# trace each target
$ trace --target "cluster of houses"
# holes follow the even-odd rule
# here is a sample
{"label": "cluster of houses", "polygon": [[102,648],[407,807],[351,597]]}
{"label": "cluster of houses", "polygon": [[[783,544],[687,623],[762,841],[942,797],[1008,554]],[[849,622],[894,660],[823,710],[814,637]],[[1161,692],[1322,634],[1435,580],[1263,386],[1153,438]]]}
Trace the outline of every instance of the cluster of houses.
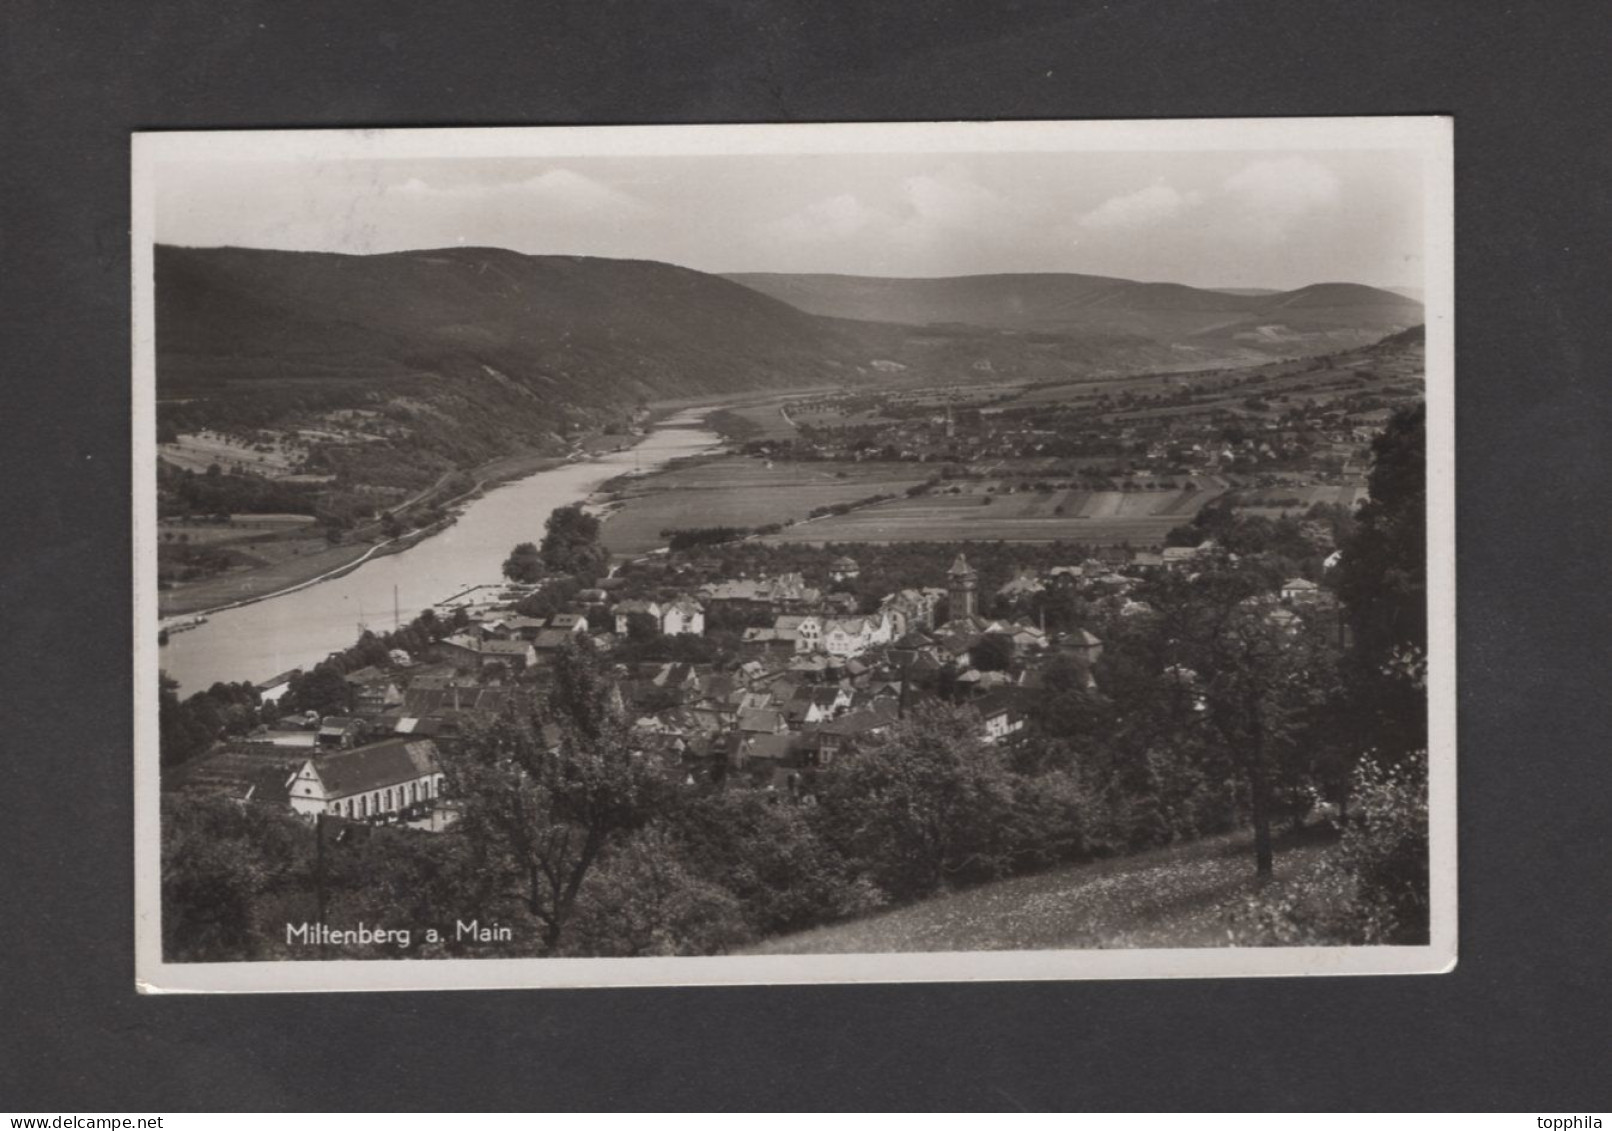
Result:
{"label": "cluster of houses", "polygon": [[[452,822],[453,803],[444,798],[440,751],[460,740],[470,720],[495,714],[528,684],[543,681],[547,657],[570,642],[611,656],[616,643],[651,633],[671,637],[703,635],[708,612],[726,607],[767,623],[748,628],[725,663],[615,662],[612,702],[641,754],[659,757],[691,786],[759,789],[809,805],[821,778],[846,753],[888,731],[920,697],[945,682],[948,695],[973,706],[984,743],[1010,742],[1025,726],[1024,704],[1038,689],[1047,659],[1068,656],[1091,689],[1103,642],[1086,627],[1051,635],[1030,616],[985,617],[980,613],[979,574],[960,553],[944,576],[945,586],[902,589],[884,596],[872,612],[860,613],[849,593],[823,593],[796,574],[712,582],[665,599],[591,597],[572,611],[531,618],[495,605],[475,612],[463,628],[424,654],[348,673],[351,709],[235,744],[188,771],[192,784],[230,791],[237,799],[289,806],[295,812],[438,829]],[[1129,594],[1151,570],[1191,569],[1215,547],[1207,545],[1151,554],[1102,549],[1085,561],[1017,574],[997,589],[997,608],[1031,608],[1037,593],[1065,585],[1123,615],[1147,610]],[[1301,577],[1284,583],[1270,615],[1297,619],[1291,607],[1330,600],[1328,591]],[[854,560],[839,557],[830,567],[842,580],[858,576]]]}
{"label": "cluster of houses", "polygon": [[[545,656],[570,641],[604,651],[631,635],[634,622],[669,636],[701,634],[707,609],[727,605],[773,622],[745,633],[737,655],[724,664],[656,662],[616,664],[613,702],[642,753],[660,757],[690,784],[762,789],[810,803],[816,778],[849,750],[888,731],[942,670],[977,710],[982,741],[1003,742],[1023,728],[1022,693],[1036,681],[1035,658],[1063,648],[1090,663],[1102,646],[1089,632],[1054,641],[1035,624],[978,614],[978,573],[959,555],[941,588],[907,589],[888,595],[872,615],[846,612],[842,594],[824,594],[794,575],[717,582],[669,600],[624,599],[613,605],[532,618],[490,608],[406,666],[367,667],[348,674],[352,707],[344,715],[305,719],[233,744],[190,769],[190,783],[228,791],[239,800],[288,806],[299,813],[440,829],[452,819],[452,802],[442,797],[441,750],[460,740],[470,719],[498,712],[529,681],[542,681]],[[1004,637],[1024,662],[1009,671],[976,669],[970,655],[990,634]],[[834,564],[842,574],[856,566],[847,559]]]}

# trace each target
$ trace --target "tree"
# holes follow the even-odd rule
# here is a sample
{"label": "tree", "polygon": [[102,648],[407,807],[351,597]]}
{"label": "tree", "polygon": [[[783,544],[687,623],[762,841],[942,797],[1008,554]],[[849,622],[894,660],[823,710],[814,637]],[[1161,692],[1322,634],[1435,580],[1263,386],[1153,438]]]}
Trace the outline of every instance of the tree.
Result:
{"label": "tree", "polygon": [[1394,759],[1427,746],[1426,656],[1427,652],[1425,406],[1399,411],[1373,445],[1373,464],[1369,479],[1370,500],[1359,511],[1354,534],[1343,542],[1337,585],[1353,637],[1346,676],[1361,744]]}
{"label": "tree", "polygon": [[449,793],[463,805],[459,827],[492,857],[509,860],[516,883],[508,894],[541,924],[546,952],[555,954],[561,947],[583,885],[609,845],[622,834],[642,826],[655,811],[665,782],[656,764],[631,750],[627,725],[592,650],[567,644],[557,658],[553,686],[545,701],[526,700],[467,734],[456,751],[445,754],[443,766]]}
{"label": "tree", "polygon": [[590,956],[660,956],[716,954],[744,941],[748,934],[741,906],[732,893],[692,873],[682,859],[677,842],[662,828],[653,825],[629,837],[607,854],[585,890],[575,918],[571,951]]}
{"label": "tree", "polygon": [[179,684],[164,673],[160,675],[159,708],[159,761],[163,769],[183,763],[208,749],[216,737],[217,728],[211,728],[180,700],[177,693]]}
{"label": "tree", "polygon": [[543,559],[536,545],[530,542],[523,542],[516,545],[502,565],[503,576],[512,581],[523,584],[535,584],[541,580],[544,574]]}
{"label": "tree", "polygon": [[[851,866],[814,827],[822,809],[779,803],[763,792],[749,789],[720,790],[685,799],[666,816],[686,865],[697,875],[736,896],[751,933],[757,937],[805,929],[827,921],[873,910],[886,898],[871,882],[854,874]],[[725,759],[725,751],[719,743],[714,756]],[[712,776],[726,771],[725,763]]]}
{"label": "tree", "polygon": [[1181,692],[1175,701],[1177,718],[1200,717],[1199,727],[1207,741],[1208,771],[1227,765],[1241,777],[1247,789],[1255,843],[1256,871],[1264,877],[1273,871],[1273,820],[1282,791],[1294,784],[1297,752],[1305,748],[1310,729],[1324,714],[1336,687],[1336,658],[1334,642],[1321,626],[1298,618],[1259,593],[1249,594],[1250,576],[1227,569],[1184,583],[1171,579],[1149,595],[1161,614],[1159,629],[1171,673]]}
{"label": "tree", "polygon": [[860,860],[882,889],[901,899],[927,895],[952,878],[993,876],[1006,866],[1006,852],[999,829],[1012,804],[1012,780],[1001,751],[982,742],[978,715],[974,711],[926,699],[881,737],[843,760],[828,777],[824,808],[829,834],[849,857]]}
{"label": "tree", "polygon": [[288,812],[256,806],[241,806],[221,797],[197,798],[172,793],[163,798],[160,826],[163,954],[167,961],[218,961],[245,960],[261,956],[266,938],[257,928],[258,909],[265,895],[277,886],[294,881],[306,853],[307,829]]}
{"label": "tree", "polygon": [[293,674],[281,704],[287,713],[313,711],[321,716],[343,714],[351,707],[353,691],[339,670],[327,662],[316,667],[310,672]]}
{"label": "tree", "polygon": [[545,535],[541,545],[542,562],[549,570],[584,578],[593,578],[604,572],[609,557],[599,540],[601,524],[597,517],[586,512],[581,503],[555,508],[545,523]]}
{"label": "tree", "polygon": [[970,650],[970,656],[974,667],[983,672],[1006,672],[1012,667],[1015,651],[1012,637],[1002,633],[987,633]]}
{"label": "tree", "polygon": [[645,612],[632,612],[627,617],[627,640],[636,643],[643,643],[655,640],[660,636],[660,623],[652,614]]}

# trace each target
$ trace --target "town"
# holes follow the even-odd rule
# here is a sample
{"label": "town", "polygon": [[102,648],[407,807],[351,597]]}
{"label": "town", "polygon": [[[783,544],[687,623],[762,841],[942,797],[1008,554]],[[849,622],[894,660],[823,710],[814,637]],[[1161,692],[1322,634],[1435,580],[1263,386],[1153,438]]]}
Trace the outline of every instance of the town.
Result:
{"label": "town", "polygon": [[[252,685],[218,684],[183,701],[164,693],[164,789],[172,799],[208,799],[318,823],[320,838],[452,836],[488,824],[464,770],[511,719],[522,719],[538,749],[559,763],[577,751],[577,722],[552,707],[579,678],[592,681],[595,732],[608,719],[625,758],[685,797],[743,797],[782,811],[845,810],[844,789],[884,750],[925,727],[948,729],[1005,773],[999,820],[1027,803],[1038,821],[1063,814],[1019,844],[987,831],[971,849],[943,849],[932,883],[836,863],[843,891],[823,905],[675,946],[699,952],[922,896],[946,884],[1224,833],[1253,818],[1259,872],[1269,871],[1281,819],[1297,831],[1346,805],[1354,762],[1325,741],[1339,668],[1373,618],[1347,566],[1360,529],[1385,428],[1420,404],[1420,337],[1403,335],[1372,350],[1247,372],[1159,378],[1161,391],[1042,390],[814,395],[723,417],[731,448],[708,458],[761,473],[781,463],[935,462],[940,470],[895,497],[875,495],[768,525],[664,528],[659,549],[612,555],[609,535],[629,491],[653,505],[656,477],[627,478],[549,516],[543,541],[514,546],[498,583],[474,587],[314,665]],[[533,898],[529,910],[548,925],[551,954],[574,907]],[[1282,713],[1282,750],[1246,749],[1269,707]],[[1304,687],[1287,706],[1271,680]],[[1216,664],[1268,682],[1250,690]],[[913,522],[902,509],[937,505],[938,513]],[[1082,525],[1083,511],[1105,511],[1111,522]],[[574,872],[573,902],[592,862]],[[993,528],[1013,513],[1015,535]]]}

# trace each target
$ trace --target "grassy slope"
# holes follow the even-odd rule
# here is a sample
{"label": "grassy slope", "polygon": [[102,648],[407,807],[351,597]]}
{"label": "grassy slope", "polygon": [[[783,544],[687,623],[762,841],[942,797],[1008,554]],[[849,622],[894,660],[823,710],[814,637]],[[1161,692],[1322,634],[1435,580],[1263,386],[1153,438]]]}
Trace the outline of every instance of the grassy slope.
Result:
{"label": "grassy slope", "polygon": [[[990,883],[862,919],[765,941],[751,949],[755,954],[862,953],[1031,949],[1228,946],[1228,920],[1258,889],[1248,834],[1231,834],[1150,852]],[[1275,859],[1275,884],[1289,883],[1317,868],[1326,857],[1330,843],[1314,840],[1280,849]]]}

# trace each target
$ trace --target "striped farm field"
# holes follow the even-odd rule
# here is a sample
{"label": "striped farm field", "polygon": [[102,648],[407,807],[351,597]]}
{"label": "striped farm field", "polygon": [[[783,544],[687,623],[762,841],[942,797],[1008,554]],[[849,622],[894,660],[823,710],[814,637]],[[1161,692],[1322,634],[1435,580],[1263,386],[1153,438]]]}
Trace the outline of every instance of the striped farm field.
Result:
{"label": "striped farm field", "polygon": [[1140,546],[1160,544],[1170,529],[1189,520],[1199,509],[1222,492],[1217,489],[1191,489],[1173,491],[1092,491],[1068,490],[1045,493],[930,495],[895,500],[798,524],[763,540],[775,543],[863,542],[878,543],[946,541],[961,538],[989,541],[1024,542],[1076,541],[1092,545],[1130,544]]}
{"label": "striped farm field", "polygon": [[1271,515],[1304,510],[1317,503],[1342,505],[1353,508],[1367,498],[1367,488],[1348,485],[1314,485],[1310,486],[1280,486],[1251,491],[1239,492],[1236,505],[1241,509]]}
{"label": "striped farm field", "polygon": [[850,462],[768,462],[762,459],[734,456],[649,476],[626,488],[624,501],[606,518],[601,537],[612,554],[639,554],[666,544],[662,531],[726,526],[747,528],[805,519],[815,508],[853,502],[878,494],[898,494],[926,479],[929,469],[915,463]]}

